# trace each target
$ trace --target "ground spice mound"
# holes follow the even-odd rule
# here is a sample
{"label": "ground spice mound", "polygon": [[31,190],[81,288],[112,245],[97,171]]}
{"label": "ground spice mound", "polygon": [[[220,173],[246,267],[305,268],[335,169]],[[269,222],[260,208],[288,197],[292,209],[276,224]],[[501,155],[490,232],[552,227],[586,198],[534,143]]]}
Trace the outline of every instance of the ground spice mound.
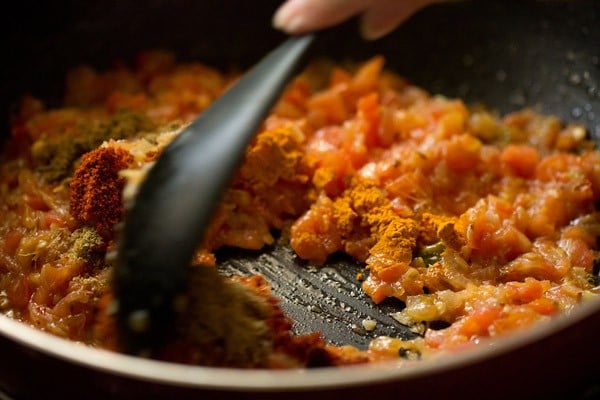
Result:
{"label": "ground spice mound", "polygon": [[122,219],[123,215],[122,193],[125,183],[125,179],[119,175],[119,171],[127,168],[133,160],[132,156],[124,150],[118,148],[102,147],[85,154],[70,183],[70,209],[72,214],[79,223],[92,226],[103,236],[112,236],[114,225]]}
{"label": "ground spice mound", "polygon": [[[342,252],[363,263],[362,288],[375,304],[394,297],[406,305],[392,316],[421,335],[411,342],[391,337],[376,338],[367,350],[326,345],[319,333],[297,337],[262,278],[231,278],[258,293],[271,304],[268,337],[272,339],[269,356],[243,367],[280,368],[349,364],[418,357],[465,348],[541,322],[568,311],[599,293],[597,238],[600,234],[600,156],[581,125],[564,125],[559,119],[526,109],[501,116],[480,107],[472,109],[461,100],[432,95],[385,69],[385,59],[378,56],[361,63],[341,65],[326,61],[314,62],[290,83],[257,133],[194,258],[194,264],[218,264],[214,251],[224,246],[258,250],[274,243],[276,235],[310,265],[324,265],[332,254]],[[103,260],[105,253],[115,247],[114,225],[122,220],[124,198],[131,201],[152,162],[180,131],[238,78],[200,63],[178,63],[172,53],[148,52],[140,55],[135,65],[104,72],[81,66],[69,73],[65,107],[47,110],[41,100],[25,97],[11,124],[12,137],[5,147],[0,168],[0,306],[5,314],[54,334],[115,350],[114,328],[109,314],[111,266]],[[235,360],[222,361],[221,353],[204,352],[188,342],[174,340],[163,357],[179,362],[235,365]]]}

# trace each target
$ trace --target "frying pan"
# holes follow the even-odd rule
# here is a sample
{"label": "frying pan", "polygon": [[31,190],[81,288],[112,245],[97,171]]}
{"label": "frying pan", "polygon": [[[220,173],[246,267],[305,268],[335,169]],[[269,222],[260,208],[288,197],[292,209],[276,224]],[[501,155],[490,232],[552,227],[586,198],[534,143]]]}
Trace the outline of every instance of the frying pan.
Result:
{"label": "frying pan", "polygon": [[[0,321],[0,388],[7,398],[57,397],[90,398],[300,398],[363,398],[367,396],[405,396],[487,398],[560,396],[585,400],[600,396],[599,365],[600,301],[596,299],[549,323],[507,337],[490,345],[439,360],[426,361],[405,370],[387,364],[304,371],[253,371],[183,366],[114,354],[56,338],[3,317]],[[392,34],[374,43],[361,40],[354,20],[322,33],[311,56],[329,56],[337,61],[364,60],[378,53],[386,56],[386,66],[432,92],[461,97],[469,104],[483,103],[503,113],[528,106],[586,126],[592,138],[600,143],[600,3],[594,0],[556,1],[485,1],[443,4],[426,8]],[[116,60],[130,61],[135,53],[155,47],[173,50],[182,61],[193,59],[223,67],[248,67],[285,38],[269,27],[271,16],[279,2],[271,0],[256,2],[225,0],[149,0],[145,2],[106,0],[37,2],[21,0],[2,16],[3,39],[8,40],[2,70],[2,92],[0,99],[5,137],[8,113],[18,96],[29,91],[51,103],[60,99],[65,71],[83,62],[103,69]],[[333,257],[323,268],[315,269],[301,262],[287,247],[275,246],[258,252],[224,249],[218,253],[219,266],[225,274],[260,273],[267,278],[299,333],[321,331],[329,343],[364,347],[374,336],[414,337],[414,333],[388,316],[401,305],[389,301],[376,307],[362,293],[354,275],[362,267],[344,256]],[[366,316],[378,321],[376,330],[368,333],[359,328]]]}

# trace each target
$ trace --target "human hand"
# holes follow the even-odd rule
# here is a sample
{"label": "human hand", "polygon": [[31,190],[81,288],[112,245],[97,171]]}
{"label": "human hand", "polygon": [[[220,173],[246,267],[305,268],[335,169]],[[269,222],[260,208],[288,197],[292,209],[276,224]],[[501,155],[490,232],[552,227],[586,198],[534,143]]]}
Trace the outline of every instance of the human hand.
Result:
{"label": "human hand", "polygon": [[334,25],[361,13],[361,20],[360,27],[362,35],[367,39],[373,40],[381,37],[393,30],[417,11],[430,4],[442,2],[445,0],[287,0],[276,12],[273,18],[273,25],[277,28],[291,34],[300,34]]}

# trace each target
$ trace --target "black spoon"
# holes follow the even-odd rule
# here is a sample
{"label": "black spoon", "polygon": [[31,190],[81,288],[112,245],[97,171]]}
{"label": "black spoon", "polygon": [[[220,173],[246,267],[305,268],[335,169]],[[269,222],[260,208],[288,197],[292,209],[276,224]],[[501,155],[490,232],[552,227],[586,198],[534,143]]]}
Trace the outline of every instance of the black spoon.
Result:
{"label": "black spoon", "polygon": [[148,173],[131,207],[126,210],[125,224],[121,232],[113,281],[116,309],[117,330],[123,351],[132,354],[154,355],[164,342],[166,333],[174,321],[176,304],[185,291],[186,272],[195,251],[224,191],[240,161],[246,147],[299,65],[304,54],[314,39],[314,34],[290,38],[269,54],[208,108],[166,148]]}

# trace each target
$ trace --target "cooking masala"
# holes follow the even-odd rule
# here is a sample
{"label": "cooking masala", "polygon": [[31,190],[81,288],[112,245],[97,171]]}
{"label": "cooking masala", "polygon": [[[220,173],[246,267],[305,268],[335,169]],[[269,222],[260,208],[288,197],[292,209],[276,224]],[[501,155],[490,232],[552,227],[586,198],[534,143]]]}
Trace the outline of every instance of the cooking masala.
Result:
{"label": "cooking masala", "polygon": [[[598,254],[600,182],[600,154],[581,125],[564,125],[559,119],[526,109],[502,116],[480,107],[469,107],[460,100],[430,94],[384,68],[384,59],[378,56],[352,66],[316,60],[291,82],[246,151],[244,159],[189,267],[217,269],[216,249],[228,246],[258,250],[275,243],[276,237],[310,265],[324,265],[332,254],[342,252],[365,264],[358,278],[374,305],[393,297],[406,305],[392,316],[420,334],[417,340],[377,337],[366,350],[326,344],[320,334],[296,335],[263,277],[232,277],[201,299],[218,308],[242,295],[257,319],[244,322],[245,342],[235,343],[234,327],[206,320],[188,306],[180,316],[160,359],[197,364],[257,368],[286,368],[363,363],[399,359],[414,359],[460,350],[545,321],[598,294]],[[25,95],[11,121],[11,135],[3,149],[0,176],[0,308],[4,314],[52,334],[119,352],[111,310],[110,255],[115,249],[115,225],[123,220],[124,202],[134,200],[137,187],[164,147],[239,76],[198,63],[179,63],[170,52],[152,51],[140,54],[132,67],[120,64],[104,72],[85,66],[75,68],[68,74],[63,105],[50,109],[39,99]],[[202,279],[192,273],[188,289],[191,294],[202,285]],[[249,341],[261,341],[261,347],[249,349]]]}

